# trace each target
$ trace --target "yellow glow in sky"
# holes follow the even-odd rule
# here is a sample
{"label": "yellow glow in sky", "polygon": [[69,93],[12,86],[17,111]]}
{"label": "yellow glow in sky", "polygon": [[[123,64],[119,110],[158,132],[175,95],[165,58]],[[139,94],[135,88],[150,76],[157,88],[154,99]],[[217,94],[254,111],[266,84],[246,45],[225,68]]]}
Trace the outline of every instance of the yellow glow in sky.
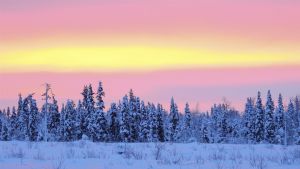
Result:
{"label": "yellow glow in sky", "polygon": [[135,46],[117,47],[60,47],[11,51],[0,54],[0,72],[7,72],[32,71],[107,71],[134,70],[152,70],[174,68],[210,67],[233,67],[256,66],[271,65],[276,64],[280,65],[287,64],[295,64],[300,63],[300,57],[295,56],[295,53],[260,51],[248,51],[244,53],[240,51],[233,52],[229,51],[212,51],[200,49],[190,48],[154,47]]}

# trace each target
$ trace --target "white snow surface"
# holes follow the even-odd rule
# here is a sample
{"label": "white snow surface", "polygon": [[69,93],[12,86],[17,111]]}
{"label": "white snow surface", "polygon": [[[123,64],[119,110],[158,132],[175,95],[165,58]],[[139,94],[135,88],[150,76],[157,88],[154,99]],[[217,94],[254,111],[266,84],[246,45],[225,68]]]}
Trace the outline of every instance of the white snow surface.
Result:
{"label": "white snow surface", "polygon": [[95,143],[85,140],[74,142],[22,142],[16,141],[0,142],[0,169],[300,169],[300,146],[296,146],[264,145],[207,144],[193,143],[107,143]]}

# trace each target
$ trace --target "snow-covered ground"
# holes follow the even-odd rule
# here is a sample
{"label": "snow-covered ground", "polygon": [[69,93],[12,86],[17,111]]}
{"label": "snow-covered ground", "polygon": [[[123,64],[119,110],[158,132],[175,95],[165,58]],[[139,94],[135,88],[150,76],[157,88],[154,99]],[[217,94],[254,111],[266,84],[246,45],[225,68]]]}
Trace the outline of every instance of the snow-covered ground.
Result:
{"label": "snow-covered ground", "polygon": [[39,142],[35,143],[11,141],[9,142],[0,142],[0,169],[253,169],[300,169],[300,146],[292,146],[288,147],[271,145],[231,145],[205,144],[191,143],[187,144],[151,143],[94,143],[87,141],[82,141],[65,143],[51,142]]}

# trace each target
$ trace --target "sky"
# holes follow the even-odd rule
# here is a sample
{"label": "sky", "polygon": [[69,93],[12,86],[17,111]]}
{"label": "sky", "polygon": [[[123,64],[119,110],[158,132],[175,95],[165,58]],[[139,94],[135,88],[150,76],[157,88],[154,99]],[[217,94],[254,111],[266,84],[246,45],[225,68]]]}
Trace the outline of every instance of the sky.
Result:
{"label": "sky", "polygon": [[106,106],[113,101],[117,101],[132,88],[136,94],[147,101],[163,103],[167,110],[172,95],[182,110],[184,103],[189,101],[192,109],[208,110],[212,104],[221,102],[226,98],[234,107],[242,111],[247,97],[255,97],[259,89],[265,97],[267,89],[271,89],[275,101],[280,91],[283,95],[286,102],[293,97],[300,94],[300,9],[300,1],[292,0],[267,0],[263,1],[255,0],[250,1],[232,0],[221,1],[211,0],[148,0],[56,0],[48,1],[44,0],[10,1],[0,0],[0,108],[16,105],[19,92],[25,95],[34,92],[37,100],[41,101],[41,94],[44,89],[43,83],[50,83],[54,92],[61,104],[69,98],[76,100],[81,99],[81,92],[84,85],[91,83],[96,90],[99,79],[104,83]]}

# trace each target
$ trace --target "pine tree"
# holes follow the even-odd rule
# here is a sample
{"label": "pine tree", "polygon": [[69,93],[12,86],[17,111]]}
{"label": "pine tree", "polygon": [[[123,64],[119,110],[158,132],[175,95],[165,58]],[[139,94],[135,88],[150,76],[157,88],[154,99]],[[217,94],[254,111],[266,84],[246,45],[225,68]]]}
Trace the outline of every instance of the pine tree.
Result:
{"label": "pine tree", "polygon": [[228,129],[229,128],[227,119],[228,117],[228,112],[227,107],[225,104],[221,104],[217,106],[215,106],[213,107],[212,112],[213,125],[214,131],[214,142],[217,143],[225,143],[227,138],[228,137],[226,137],[229,132]]}
{"label": "pine tree", "polygon": [[242,130],[243,134],[242,134],[248,143],[253,143],[255,139],[255,115],[254,102],[252,98],[247,98],[247,104],[246,102],[245,110],[243,118],[243,128]]}
{"label": "pine tree", "polygon": [[65,107],[63,103],[60,114],[60,118],[59,133],[59,141],[66,141],[65,134],[66,136],[66,128],[65,117],[66,119]]}
{"label": "pine tree", "polygon": [[274,102],[273,102],[270,90],[268,91],[266,107],[265,112],[265,132],[264,130],[265,136],[265,141],[268,143],[274,144],[276,141],[276,133],[274,115]]}
{"label": "pine tree", "polygon": [[112,103],[109,112],[108,110],[109,114],[109,130],[110,140],[114,142],[119,141],[120,124],[119,123],[117,113],[118,115],[118,111],[116,103]]}
{"label": "pine tree", "polygon": [[155,105],[154,105],[150,103],[148,103],[149,117],[149,126],[150,130],[149,141],[153,142],[157,142],[158,140],[158,126],[156,110]]}
{"label": "pine tree", "polygon": [[18,140],[28,140],[28,123],[29,119],[28,112],[28,98],[25,98],[23,101],[21,94],[19,94],[18,109],[19,118],[18,119],[19,126],[18,131]]}
{"label": "pine tree", "polygon": [[68,100],[65,107],[64,112],[65,117],[64,118],[64,140],[67,141],[72,141],[76,140],[77,135],[76,128],[76,114],[75,105],[73,101],[72,100]]}
{"label": "pine tree", "polygon": [[157,107],[157,126],[158,124],[157,129],[158,141],[163,142],[165,141],[165,136],[164,132],[165,134],[164,127],[163,112],[163,108],[161,104],[158,104]]}
{"label": "pine tree", "polygon": [[294,105],[291,99],[290,102],[288,106],[288,109],[286,113],[285,124],[286,122],[286,130],[285,134],[286,144],[291,145],[289,144],[294,144],[296,141],[295,135],[296,133],[295,129],[296,129],[295,121],[294,116],[295,118],[295,110]]}
{"label": "pine tree", "polygon": [[209,128],[209,119],[206,117],[204,117],[202,123],[201,122],[200,138],[200,142],[203,143],[210,143]]}
{"label": "pine tree", "polygon": [[129,141],[133,142],[138,140],[138,123],[137,119],[138,121],[137,103],[136,96],[134,94],[132,88],[129,93],[129,116],[130,132],[130,136],[131,140]]}
{"label": "pine tree", "polygon": [[148,113],[144,103],[142,100],[141,105],[141,115],[140,128],[139,139],[141,142],[145,142],[149,141],[148,138],[150,134],[149,119]]}
{"label": "pine tree", "polygon": [[129,104],[128,97],[126,94],[123,98],[123,100],[121,104],[121,111],[120,132],[121,140],[124,142],[129,142],[131,141],[130,134],[130,127],[129,120],[130,116],[129,111]]}
{"label": "pine tree", "polygon": [[88,130],[89,128],[90,137],[91,137],[93,141],[106,141],[108,140],[107,131],[107,121],[104,115],[104,107],[105,109],[103,98],[105,95],[104,90],[103,92],[102,82],[99,82],[99,85],[96,98],[97,100],[97,106],[95,111],[90,113],[89,123]]}
{"label": "pine tree", "polygon": [[10,125],[11,129],[10,131],[10,135],[13,140],[17,139],[18,135],[18,128],[19,128],[18,124],[19,126],[18,121],[18,116],[17,116],[15,107],[13,107],[12,110],[12,114],[10,118]]}
{"label": "pine tree", "polygon": [[174,98],[172,97],[171,101],[170,110],[170,116],[169,120],[170,118],[169,125],[170,125],[169,128],[169,141],[174,142],[178,141],[179,131],[179,116],[177,104],[174,102]]}
{"label": "pine tree", "polygon": [[38,110],[37,106],[36,101],[37,100],[33,99],[33,95],[29,95],[28,97],[29,103],[29,114],[28,129],[29,127],[28,137],[30,141],[37,141],[38,135]]}
{"label": "pine tree", "polygon": [[77,134],[77,138],[78,140],[82,139],[84,134],[83,132],[84,130],[85,116],[87,113],[86,114],[86,109],[84,108],[82,103],[81,100],[79,100],[77,105],[76,112],[76,122]]}
{"label": "pine tree", "polygon": [[86,88],[88,89],[87,92],[87,103],[86,108],[88,115],[87,113],[86,120],[85,120],[87,124],[87,134],[90,138],[94,134],[89,132],[93,132],[93,119],[91,119],[95,117],[95,116],[93,117],[93,114],[94,116],[96,110],[95,109],[94,93],[95,94],[93,91],[91,84]]}
{"label": "pine tree", "polygon": [[184,123],[183,130],[183,140],[185,141],[189,141],[192,135],[192,127],[191,120],[192,122],[190,109],[189,107],[189,104],[187,103],[186,102],[185,109]]}
{"label": "pine tree", "polygon": [[263,141],[264,139],[264,113],[263,106],[261,98],[261,94],[262,93],[258,92],[257,99],[255,107],[256,120],[255,123],[255,136],[256,140],[255,138],[256,143],[259,143]]}
{"label": "pine tree", "polygon": [[60,118],[59,109],[57,104],[57,100],[53,97],[52,96],[53,103],[49,105],[49,115],[47,117],[47,127],[49,136],[49,140],[53,141],[58,140],[57,136],[59,131],[58,130],[60,122]]}
{"label": "pine tree", "polygon": [[280,94],[279,93],[278,104],[276,108],[275,115],[276,137],[276,142],[283,145],[285,140],[285,121],[284,108],[283,104],[282,95]]}
{"label": "pine tree", "polygon": [[295,101],[295,114],[294,118],[295,120],[295,124],[297,128],[300,127],[300,99],[299,101],[298,96],[296,96]]}
{"label": "pine tree", "polygon": [[84,86],[83,92],[81,93],[83,97],[82,101],[83,109],[86,111],[82,111],[83,115],[82,115],[84,119],[83,120],[83,124],[81,128],[83,134],[88,136],[89,135],[88,130],[88,125],[89,115],[90,115],[88,110],[89,104],[88,97],[89,99],[89,91],[88,86]]}
{"label": "pine tree", "polygon": [[21,136],[21,140],[24,140],[29,141],[30,130],[29,127],[29,120],[30,108],[29,104],[31,95],[30,95],[24,99],[23,102],[22,108],[20,116],[20,126],[21,132],[20,130]]}
{"label": "pine tree", "polygon": [[1,125],[0,140],[5,141],[9,141],[10,139],[8,121],[4,119],[0,120],[2,124]]}

